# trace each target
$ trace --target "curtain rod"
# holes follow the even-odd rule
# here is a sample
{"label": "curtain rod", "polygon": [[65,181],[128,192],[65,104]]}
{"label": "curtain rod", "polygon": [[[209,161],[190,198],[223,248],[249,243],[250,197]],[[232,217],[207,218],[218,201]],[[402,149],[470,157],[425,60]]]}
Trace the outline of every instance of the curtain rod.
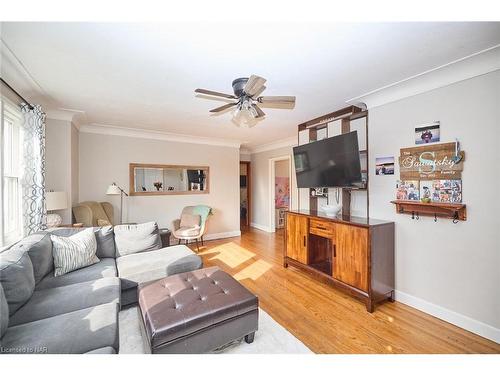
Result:
{"label": "curtain rod", "polygon": [[34,109],[34,106],[30,104],[30,103],[11,86],[2,78],[0,77],[1,82],[8,88],[19,98],[26,104],[27,104],[31,111],[32,110]]}

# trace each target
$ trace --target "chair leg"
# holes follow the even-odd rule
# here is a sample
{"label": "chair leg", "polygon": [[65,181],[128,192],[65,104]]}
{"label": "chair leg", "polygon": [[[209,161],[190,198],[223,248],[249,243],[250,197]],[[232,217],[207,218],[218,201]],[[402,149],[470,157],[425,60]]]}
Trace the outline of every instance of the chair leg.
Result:
{"label": "chair leg", "polygon": [[197,252],[199,252],[199,245],[198,240],[196,237],[196,242]]}
{"label": "chair leg", "polygon": [[178,239],[178,245],[180,245],[181,241],[181,239]]}
{"label": "chair leg", "polygon": [[201,245],[204,246],[203,237],[202,235],[201,238]]}

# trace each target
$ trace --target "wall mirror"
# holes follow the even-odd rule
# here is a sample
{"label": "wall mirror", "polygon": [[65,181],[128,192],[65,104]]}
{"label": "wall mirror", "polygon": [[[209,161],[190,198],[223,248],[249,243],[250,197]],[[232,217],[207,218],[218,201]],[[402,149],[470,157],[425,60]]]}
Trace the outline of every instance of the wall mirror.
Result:
{"label": "wall mirror", "polygon": [[151,164],[143,164],[131,163],[129,171],[130,175],[130,195],[168,195],[191,194],[208,194],[209,190],[209,166],[191,166],[173,165]]}

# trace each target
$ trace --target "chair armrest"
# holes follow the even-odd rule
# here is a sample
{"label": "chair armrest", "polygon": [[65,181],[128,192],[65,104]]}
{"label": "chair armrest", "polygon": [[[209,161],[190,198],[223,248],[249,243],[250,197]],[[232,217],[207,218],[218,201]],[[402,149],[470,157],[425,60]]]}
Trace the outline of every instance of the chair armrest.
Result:
{"label": "chair armrest", "polygon": [[72,207],[73,214],[77,223],[83,223],[84,226],[93,226],[93,217],[91,209],[87,206],[79,205]]}

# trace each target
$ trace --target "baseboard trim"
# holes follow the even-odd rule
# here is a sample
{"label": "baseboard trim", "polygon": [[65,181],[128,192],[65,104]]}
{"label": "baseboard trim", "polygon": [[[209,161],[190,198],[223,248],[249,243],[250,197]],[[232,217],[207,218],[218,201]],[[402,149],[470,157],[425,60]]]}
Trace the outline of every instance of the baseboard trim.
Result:
{"label": "baseboard trim", "polygon": [[[237,231],[222,232],[218,233],[207,234],[203,236],[204,241],[214,240],[241,236],[241,231]],[[170,245],[177,245],[178,243],[178,239],[174,238],[176,237],[171,236],[170,239]],[[193,240],[189,242],[194,242],[194,240]]]}
{"label": "baseboard trim", "polygon": [[494,327],[456,312],[437,305],[406,293],[396,290],[395,293],[395,299],[399,302],[412,307],[452,324],[471,332],[500,344],[500,329]]}
{"label": "baseboard trim", "polygon": [[267,226],[261,225],[257,223],[250,223],[250,226],[257,229],[267,232],[272,233],[272,230]]}
{"label": "baseboard trim", "polygon": [[212,240],[228,238],[241,236],[241,231],[239,230],[235,231],[223,232],[217,233],[207,234],[203,236],[203,239],[206,240]]}

